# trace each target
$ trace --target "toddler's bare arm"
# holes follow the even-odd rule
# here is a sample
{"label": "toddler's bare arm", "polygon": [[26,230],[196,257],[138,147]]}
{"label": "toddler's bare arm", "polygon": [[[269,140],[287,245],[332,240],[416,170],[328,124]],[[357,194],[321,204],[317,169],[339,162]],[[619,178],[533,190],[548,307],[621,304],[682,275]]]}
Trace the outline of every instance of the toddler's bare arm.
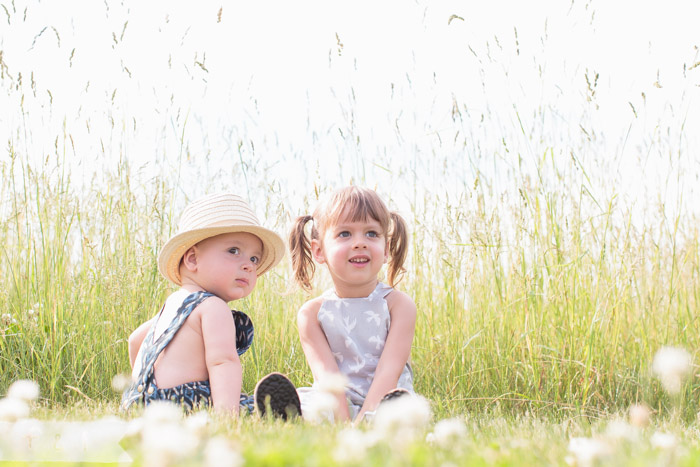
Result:
{"label": "toddler's bare arm", "polygon": [[205,354],[205,358],[211,389],[213,403],[215,410],[238,414],[242,380],[242,367],[236,350],[235,325],[230,309],[224,301],[216,297],[212,297],[201,303],[201,325]]}
{"label": "toddler's bare arm", "polygon": [[139,350],[152,324],[154,319],[152,319],[142,324],[135,330],[131,333],[128,339],[128,350],[131,367],[133,368]]}

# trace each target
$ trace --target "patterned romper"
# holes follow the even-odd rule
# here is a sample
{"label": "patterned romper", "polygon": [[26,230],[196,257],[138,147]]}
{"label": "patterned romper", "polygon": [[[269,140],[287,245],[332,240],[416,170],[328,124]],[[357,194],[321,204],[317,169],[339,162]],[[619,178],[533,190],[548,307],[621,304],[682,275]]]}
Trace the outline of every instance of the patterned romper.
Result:
{"label": "patterned romper", "polygon": [[[187,412],[200,407],[206,407],[212,405],[210,385],[209,380],[191,382],[169,388],[157,388],[154,373],[154,366],[158,357],[179,330],[193,310],[205,299],[215,295],[210,293],[200,291],[188,295],[184,300],[166,330],[154,341],[153,337],[157,319],[151,327],[142,345],[142,349],[139,353],[141,357],[141,369],[138,376],[132,384],[123,394],[120,409],[125,410],[134,404],[147,404],[156,400],[166,400],[181,404]],[[254,331],[252,323],[247,315],[239,311],[231,310],[236,330],[236,344],[238,356],[242,355],[252,344]],[[241,413],[252,413],[254,406],[253,397],[241,393],[240,400]]]}
{"label": "patterned romper", "polygon": [[[333,289],[323,293],[323,302],[319,310],[317,317],[341,373],[347,377],[349,382],[346,391],[351,417],[355,418],[362,406],[369,390],[388,335],[391,319],[385,297],[394,289],[380,282],[372,293],[366,297],[354,298],[339,298]],[[413,378],[411,366],[408,362],[403,369],[396,386],[413,393]],[[313,403],[315,388],[298,388],[302,404],[302,412]]]}

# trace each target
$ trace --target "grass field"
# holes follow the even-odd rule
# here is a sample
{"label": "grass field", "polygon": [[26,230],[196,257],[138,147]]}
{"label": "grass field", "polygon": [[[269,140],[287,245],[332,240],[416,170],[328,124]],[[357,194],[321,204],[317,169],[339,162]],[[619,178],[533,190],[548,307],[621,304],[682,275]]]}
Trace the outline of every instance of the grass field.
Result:
{"label": "grass field", "polygon": [[[420,434],[402,435],[413,441],[399,448],[395,436],[387,443],[369,426],[363,429],[278,423],[247,419],[232,422],[215,418],[197,429],[201,442],[188,447],[161,446],[170,457],[203,460],[209,450],[233,449],[253,464],[396,463],[455,463],[460,465],[586,462],[586,456],[628,464],[656,465],[668,458],[691,466],[698,458],[698,384],[695,365],[677,370],[681,384],[676,393],[667,393],[652,371],[653,355],[665,345],[687,349],[693,359],[698,346],[696,309],[699,294],[697,229],[677,218],[671,232],[651,225],[641,232],[631,225],[614,226],[612,209],[594,218],[567,217],[564,226],[553,194],[526,193],[519,216],[539,219],[533,230],[518,230],[512,243],[504,243],[497,214],[423,200],[424,214],[414,213],[410,261],[401,287],[415,298],[419,311],[413,354],[417,391],[430,401],[432,418],[418,424]],[[109,188],[78,196],[58,165],[37,170],[11,152],[10,164],[4,164],[2,199],[5,208],[1,233],[6,248],[2,260],[2,330],[0,368],[3,389],[19,378],[38,382],[41,396],[33,405],[32,416],[41,421],[97,421],[108,415],[119,415],[113,376],[129,372],[126,339],[131,329],[154,313],[170,289],[157,273],[155,258],[162,238],[175,222],[170,207],[173,188],[161,182],[156,190],[140,193],[116,173]],[[312,383],[295,330],[294,313],[306,296],[291,288],[288,262],[262,278],[253,295],[236,306],[251,314],[256,326],[256,341],[244,360],[244,389],[251,390],[258,378],[271,371],[284,371],[299,387]],[[170,415],[153,421],[177,432],[192,429]],[[648,408],[650,423],[630,420],[628,410],[637,404]],[[461,420],[442,424],[448,441],[425,441],[440,420]],[[284,232],[289,212],[267,222]],[[366,450],[343,450],[344,442],[366,445]],[[3,429],[22,432],[19,421],[6,422]],[[130,446],[137,454],[145,428]],[[329,279],[321,274],[317,285],[324,287]]]}
{"label": "grass field", "polygon": [[[151,76],[127,46],[131,31],[139,27],[123,4],[108,1],[98,15],[119,26],[98,49],[106,69],[117,69],[121,80],[103,82],[91,62],[76,76],[82,52],[75,26],[21,31],[45,5],[2,4],[9,28],[31,57],[44,47],[49,55],[24,65],[7,51],[11,41],[0,42],[1,136],[0,168],[0,397],[0,463],[17,461],[116,462],[123,450],[141,464],[288,465],[695,465],[700,463],[700,382],[698,372],[700,281],[700,225],[696,203],[698,137],[694,131],[698,94],[698,48],[690,49],[675,87],[665,68],[627,103],[591,68],[576,65],[555,79],[554,70],[561,64],[549,50],[558,30],[554,20],[539,38],[515,29],[513,37],[473,38],[450,51],[464,61],[476,83],[454,85],[441,74],[422,71],[420,49],[414,56],[415,67],[389,83],[378,101],[363,92],[363,57],[353,61],[351,41],[336,33],[327,56],[329,74],[338,77],[328,94],[312,88],[306,101],[332,100],[331,124],[309,104],[297,139],[264,123],[273,119],[253,84],[232,80],[214,93],[215,76],[226,76],[227,50],[202,54],[192,37],[234,16],[218,5],[188,36],[189,26],[165,15],[156,26],[181,46],[153,62],[166,69],[163,81],[149,88]],[[158,250],[173,231],[185,202],[206,193],[229,188],[248,198],[265,225],[285,236],[295,216],[312,211],[320,194],[350,182],[371,186],[407,219],[412,234],[406,274],[398,287],[414,298],[419,312],[412,354],[416,390],[428,401],[389,410],[371,426],[322,425],[199,414],[186,418],[164,406],[128,416],[119,412],[115,377],[129,373],[126,340],[131,330],[153,315],[172,289],[155,268]],[[309,296],[292,287],[289,258],[261,279],[251,297],[231,305],[248,313],[256,326],[255,342],[243,359],[243,390],[250,392],[259,378],[271,371],[285,372],[298,387],[312,384],[295,327],[295,312]],[[589,23],[589,3],[571,2],[569,10]],[[440,21],[454,28],[474,24],[459,16]],[[316,276],[316,294],[331,284],[323,270]],[[53,72],[67,76],[59,89],[48,87]],[[532,81],[540,87],[523,89],[522,83]]]}

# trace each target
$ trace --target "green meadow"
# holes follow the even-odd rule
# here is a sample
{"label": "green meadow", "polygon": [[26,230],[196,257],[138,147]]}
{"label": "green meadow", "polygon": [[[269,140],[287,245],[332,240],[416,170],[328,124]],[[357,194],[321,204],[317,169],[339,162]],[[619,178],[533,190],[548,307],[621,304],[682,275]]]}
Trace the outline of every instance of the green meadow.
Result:
{"label": "green meadow", "polygon": [[[552,83],[537,60],[519,72],[541,77],[543,88],[565,87],[573,97],[566,119],[546,98],[478,108],[457,97],[435,99],[424,123],[401,116],[418,100],[419,72],[391,85],[392,106],[386,113],[390,138],[374,145],[358,124],[364,115],[352,85],[334,90],[343,120],[323,134],[309,116],[308,144],[289,148],[254,126],[225,126],[236,137],[226,141],[226,157],[217,159],[204,124],[198,124],[179,95],[157,104],[152,166],[139,153],[137,123],[117,89],[99,98],[115,112],[61,114],[59,89],[42,89],[42,74],[23,74],[0,49],[0,68],[5,118],[0,163],[0,392],[0,462],[117,463],[116,443],[138,464],[289,465],[693,465],[700,463],[700,381],[698,377],[700,282],[700,223],[690,187],[697,178],[697,135],[685,123],[697,99],[697,45],[680,94],[660,114],[652,110],[652,84],[627,107],[625,133],[606,134],[602,85],[593,71],[579,70],[572,82]],[[295,216],[313,211],[318,197],[347,182],[371,186],[409,221],[411,240],[405,274],[398,287],[416,300],[418,318],[411,357],[416,391],[426,399],[395,418],[358,427],[260,419],[256,416],[232,419],[209,413],[183,417],[164,408],[125,414],[119,412],[119,376],[130,374],[126,338],[139,324],[153,316],[173,288],[158,273],[156,261],[160,247],[175,229],[183,206],[197,196],[227,187],[249,198],[264,225],[286,236]],[[230,305],[249,314],[255,325],[255,342],[243,358],[243,390],[251,393],[257,380],[271,371],[285,372],[298,387],[313,383],[296,333],[295,312],[309,296],[292,285],[289,257],[261,279],[250,297]],[[469,57],[480,70],[483,93],[492,92],[491,76],[512,80],[504,51],[526,52],[516,37],[469,45]],[[108,443],[74,448],[73,457],[63,458],[42,442],[48,433],[101,432],[109,421],[117,427]],[[12,383],[27,379],[38,384],[39,397],[23,396],[9,394]],[[328,65],[342,68],[342,39],[336,34]],[[73,60],[69,39],[54,29],[61,53]],[[10,25],[20,21],[22,8],[3,4]],[[299,169],[286,179],[274,155]],[[129,30],[125,23],[107,56],[112,57]],[[314,294],[331,285],[319,268]],[[243,104],[258,120],[264,116],[252,99]],[[215,66],[192,65],[192,80]],[[319,152],[333,151],[332,175]],[[680,352],[656,359],[659,350],[670,347]],[[619,168],[624,154],[633,165]],[[661,183],[646,183],[658,171]],[[640,176],[630,184],[625,171]]]}

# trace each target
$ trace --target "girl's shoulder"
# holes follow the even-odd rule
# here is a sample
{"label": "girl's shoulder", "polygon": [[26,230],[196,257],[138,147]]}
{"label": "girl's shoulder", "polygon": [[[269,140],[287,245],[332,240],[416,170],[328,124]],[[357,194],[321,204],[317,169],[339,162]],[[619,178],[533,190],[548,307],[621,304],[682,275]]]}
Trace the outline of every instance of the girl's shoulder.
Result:
{"label": "girl's shoulder", "polygon": [[298,311],[298,317],[307,317],[316,316],[324,300],[324,296],[322,295],[305,302]]}
{"label": "girl's shoulder", "polygon": [[386,295],[385,299],[390,312],[394,310],[401,310],[402,314],[407,312],[415,314],[416,312],[416,306],[413,300],[410,296],[403,292],[394,288],[391,292]]}

